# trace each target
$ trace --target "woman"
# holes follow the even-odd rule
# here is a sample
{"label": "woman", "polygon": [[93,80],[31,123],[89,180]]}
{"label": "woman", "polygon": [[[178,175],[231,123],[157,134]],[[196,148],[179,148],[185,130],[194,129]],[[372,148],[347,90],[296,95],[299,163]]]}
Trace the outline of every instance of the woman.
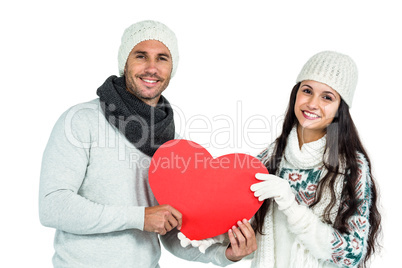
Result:
{"label": "woman", "polygon": [[265,201],[253,219],[253,225],[257,235],[258,248],[254,256],[252,267],[365,267],[369,258],[377,250],[381,219],[377,206],[377,192],[375,182],[372,177],[370,160],[360,140],[359,136],[349,112],[357,82],[357,67],[350,57],[336,52],[324,51],[313,56],[303,67],[292,91],[281,135],[258,156],[268,169],[270,174],[257,174],[256,178],[263,181],[250,186],[259,200]]}

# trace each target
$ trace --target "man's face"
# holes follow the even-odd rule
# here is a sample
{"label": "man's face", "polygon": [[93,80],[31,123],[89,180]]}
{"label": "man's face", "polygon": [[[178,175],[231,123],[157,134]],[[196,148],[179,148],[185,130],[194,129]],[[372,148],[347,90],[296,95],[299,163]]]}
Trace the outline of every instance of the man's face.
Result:
{"label": "man's face", "polygon": [[172,66],[172,58],[169,50],[162,42],[155,40],[147,40],[139,43],[133,48],[128,57],[124,71],[127,89],[131,93],[149,105],[156,106],[162,93],[168,85],[171,77]]}

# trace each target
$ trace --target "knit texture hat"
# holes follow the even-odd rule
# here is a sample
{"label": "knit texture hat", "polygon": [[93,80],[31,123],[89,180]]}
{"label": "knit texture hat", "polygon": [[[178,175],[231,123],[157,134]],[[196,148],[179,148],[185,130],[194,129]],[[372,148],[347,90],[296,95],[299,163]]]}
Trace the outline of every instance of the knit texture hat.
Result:
{"label": "knit texture hat", "polygon": [[349,56],[333,51],[323,51],[312,56],[303,67],[297,78],[297,83],[306,80],[312,80],[326,84],[339,93],[342,99],[351,107],[352,105],[353,98],[357,83],[358,75],[357,67],[354,61]]}
{"label": "knit texture hat", "polygon": [[171,77],[173,77],[176,71],[178,64],[179,58],[178,47],[178,43],[174,32],[170,30],[167,26],[159,22],[150,20],[146,20],[133,24],[125,30],[121,39],[121,43],[118,54],[118,62],[119,74],[123,76],[125,66],[128,56],[133,48],[139,43],[146,40],[156,40],[161,42],[169,49],[172,59],[172,68]]}

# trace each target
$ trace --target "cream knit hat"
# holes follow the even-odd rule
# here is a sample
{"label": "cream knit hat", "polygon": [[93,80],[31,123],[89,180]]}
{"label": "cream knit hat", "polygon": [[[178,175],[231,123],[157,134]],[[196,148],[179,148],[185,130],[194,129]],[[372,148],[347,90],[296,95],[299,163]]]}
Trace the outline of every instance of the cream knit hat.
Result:
{"label": "cream knit hat", "polygon": [[337,52],[329,51],[323,51],[311,57],[303,67],[297,78],[297,83],[306,80],[312,80],[326,84],[339,93],[341,97],[348,105],[350,107],[352,106],[353,96],[356,88],[358,76],[357,66],[349,56]]}
{"label": "cream knit hat", "polygon": [[173,77],[176,71],[178,64],[179,58],[178,47],[178,43],[174,32],[170,30],[167,26],[159,22],[150,20],[142,21],[133,24],[125,30],[121,39],[121,44],[118,53],[118,62],[119,74],[123,76],[125,66],[128,56],[133,48],[139,43],[146,40],[156,40],[161,42],[169,49],[172,59],[172,68],[171,77]]}

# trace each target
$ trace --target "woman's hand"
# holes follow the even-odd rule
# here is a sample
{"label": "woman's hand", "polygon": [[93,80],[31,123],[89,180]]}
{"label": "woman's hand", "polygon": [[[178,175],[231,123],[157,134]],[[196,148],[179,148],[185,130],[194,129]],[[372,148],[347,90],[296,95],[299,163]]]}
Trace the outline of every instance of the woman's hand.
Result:
{"label": "woman's hand", "polygon": [[225,253],[227,258],[232,261],[238,261],[254,252],[257,248],[257,244],[255,235],[254,231],[249,222],[245,219],[242,221],[238,221],[238,227],[234,226],[228,232],[229,237],[230,241],[230,244]]}
{"label": "woman's hand", "polygon": [[256,183],[251,186],[251,190],[255,193],[254,194],[258,199],[260,201],[271,198],[274,198],[280,210],[284,210],[290,207],[295,202],[295,196],[292,191],[288,182],[285,180],[277,176],[271,174],[267,174],[257,173],[255,177],[263,182]]}
{"label": "woman's hand", "polygon": [[198,247],[198,248],[200,252],[205,254],[207,248],[216,243],[221,243],[223,242],[225,238],[225,234],[219,235],[214,237],[201,240],[191,240],[186,237],[182,232],[179,232],[178,235],[179,240],[182,247],[188,247],[186,246],[191,245],[194,247]]}

